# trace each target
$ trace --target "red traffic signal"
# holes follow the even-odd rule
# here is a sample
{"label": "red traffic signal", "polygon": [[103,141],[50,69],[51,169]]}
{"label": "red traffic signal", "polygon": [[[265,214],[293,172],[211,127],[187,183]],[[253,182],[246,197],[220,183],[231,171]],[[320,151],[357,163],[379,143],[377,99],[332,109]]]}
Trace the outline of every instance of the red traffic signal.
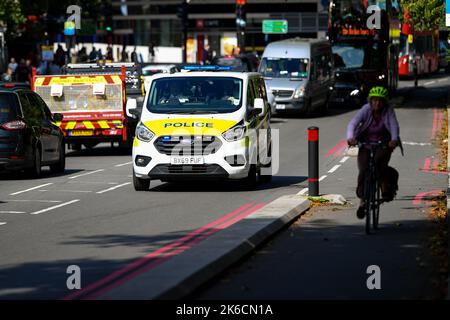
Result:
{"label": "red traffic signal", "polygon": [[247,1],[248,0],[236,0],[236,4],[239,5],[245,5]]}

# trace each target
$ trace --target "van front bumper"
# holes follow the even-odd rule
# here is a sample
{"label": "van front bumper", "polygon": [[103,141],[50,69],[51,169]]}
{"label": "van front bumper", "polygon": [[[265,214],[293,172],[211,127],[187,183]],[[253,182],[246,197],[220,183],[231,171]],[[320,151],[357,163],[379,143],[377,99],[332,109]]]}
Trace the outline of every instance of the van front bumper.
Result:
{"label": "van front bumper", "polygon": [[[246,145],[246,139],[230,142],[225,141],[222,137],[220,137],[222,144],[220,148],[214,153],[201,156],[204,160],[204,164],[177,165],[171,164],[171,156],[159,152],[154,145],[154,138],[149,142],[144,142],[135,138],[133,145],[133,154],[132,154],[134,174],[139,178],[144,179],[167,180],[200,179],[198,180],[209,179],[241,179],[247,177],[251,165],[249,149]],[[147,157],[152,159],[144,166],[138,166],[136,162],[136,157]],[[244,161],[232,165],[226,160],[231,157],[238,157]],[[190,157],[192,155],[185,155]]]}

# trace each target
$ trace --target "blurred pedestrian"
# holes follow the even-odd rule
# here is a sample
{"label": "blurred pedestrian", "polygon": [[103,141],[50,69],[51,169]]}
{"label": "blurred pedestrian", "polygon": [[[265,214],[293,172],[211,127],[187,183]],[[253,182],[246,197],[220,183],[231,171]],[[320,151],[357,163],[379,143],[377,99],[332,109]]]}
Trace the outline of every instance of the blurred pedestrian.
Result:
{"label": "blurred pedestrian", "polygon": [[149,62],[153,62],[155,57],[154,43],[152,41],[149,45]]}
{"label": "blurred pedestrian", "polygon": [[137,54],[136,50],[137,48],[135,45],[133,52],[131,54],[131,61],[135,63],[137,63],[138,57],[137,59]]}
{"label": "blurred pedestrian", "polygon": [[2,75],[2,81],[13,81],[14,79],[14,73],[10,67],[8,67],[6,72]]}
{"label": "blurred pedestrian", "polygon": [[60,44],[58,47],[55,53],[54,58],[54,62],[60,66],[60,67],[64,65],[65,63],[66,53]]}
{"label": "blurred pedestrian", "polygon": [[88,61],[88,57],[87,52],[85,47],[82,47],[78,53],[77,59],[77,63],[84,63]]}
{"label": "blurred pedestrian", "polygon": [[112,62],[113,60],[113,51],[111,46],[109,46],[107,47],[106,60],[108,60]]}
{"label": "blurred pedestrian", "polygon": [[19,65],[16,70],[16,80],[19,82],[31,82],[31,68],[28,62],[28,61],[32,62],[29,60],[25,61],[24,59],[21,59]]}
{"label": "blurred pedestrian", "polygon": [[13,73],[14,74],[18,65],[14,57],[11,57],[10,62],[8,65],[8,69],[9,67],[12,71]]}
{"label": "blurred pedestrian", "polygon": [[95,47],[93,47],[91,53],[90,51],[88,58],[90,63],[91,62],[95,62],[97,58],[97,51]]}
{"label": "blurred pedestrian", "polygon": [[121,54],[121,62],[128,62],[128,54],[126,50],[126,46],[123,46]]}

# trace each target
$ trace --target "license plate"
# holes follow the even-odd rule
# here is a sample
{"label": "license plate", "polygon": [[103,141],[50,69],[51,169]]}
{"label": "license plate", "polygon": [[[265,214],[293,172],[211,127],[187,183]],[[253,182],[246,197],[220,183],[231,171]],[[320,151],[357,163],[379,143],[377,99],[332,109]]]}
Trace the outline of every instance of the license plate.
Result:
{"label": "license plate", "polygon": [[284,110],[286,107],[286,105],[282,104],[276,104],[276,109],[280,110]]}
{"label": "license plate", "polygon": [[73,131],[69,131],[69,136],[92,136],[94,132],[92,131],[94,130],[71,130]]}
{"label": "license plate", "polygon": [[335,101],[338,102],[343,102],[346,100],[343,98],[336,98]]}
{"label": "license plate", "polygon": [[178,157],[171,157],[171,164],[174,165],[187,165],[204,164],[204,159],[203,157],[195,156],[180,156]]}

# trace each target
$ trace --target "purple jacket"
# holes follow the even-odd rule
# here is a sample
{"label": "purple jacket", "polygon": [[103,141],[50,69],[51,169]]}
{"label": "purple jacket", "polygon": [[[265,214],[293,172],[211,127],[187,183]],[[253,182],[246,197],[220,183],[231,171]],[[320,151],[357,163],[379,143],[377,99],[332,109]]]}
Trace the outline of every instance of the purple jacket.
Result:
{"label": "purple jacket", "polygon": [[[349,123],[347,129],[347,140],[354,139],[358,139],[361,133],[365,131],[370,125],[373,120],[371,105],[368,103],[363,106]],[[388,105],[383,112],[382,116],[382,120],[384,123],[391,136],[391,140],[400,142],[399,133],[399,126],[394,109]]]}

